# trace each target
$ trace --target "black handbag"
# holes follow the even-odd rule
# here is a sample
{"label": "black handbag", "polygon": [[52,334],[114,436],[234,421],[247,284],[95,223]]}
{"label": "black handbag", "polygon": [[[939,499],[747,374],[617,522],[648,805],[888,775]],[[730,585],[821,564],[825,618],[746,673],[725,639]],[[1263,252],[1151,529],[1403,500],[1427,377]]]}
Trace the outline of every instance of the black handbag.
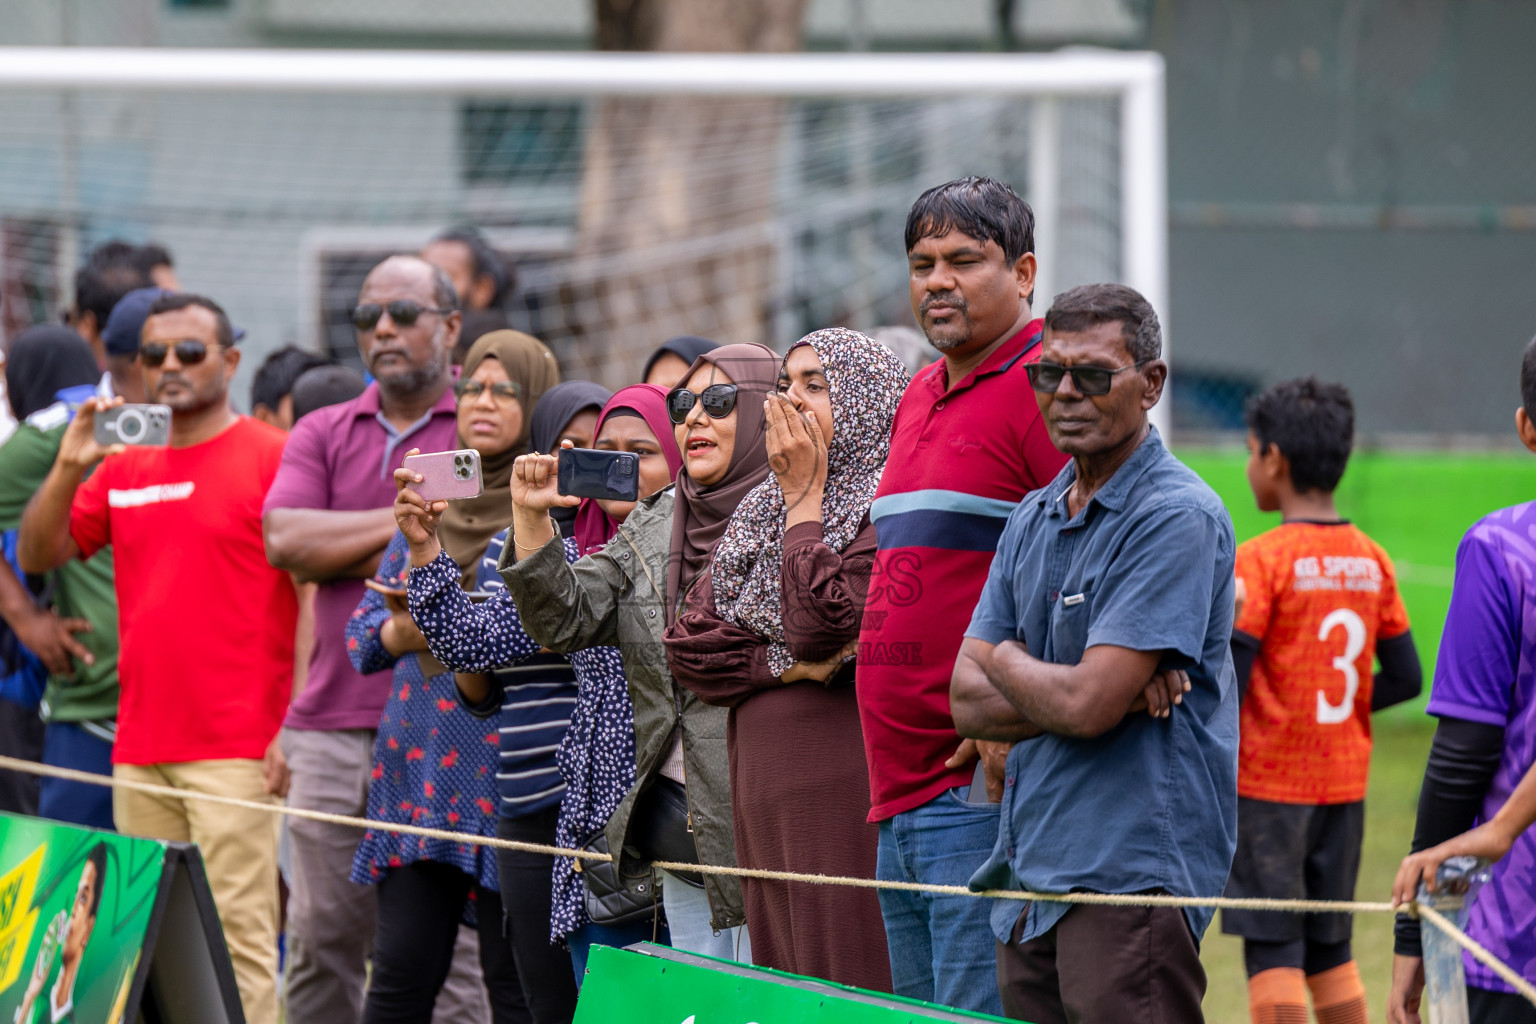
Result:
{"label": "black handbag", "polygon": [[[631,858],[622,866],[616,862],[576,858],[575,869],[584,882],[584,908],[594,924],[616,927],[653,920],[658,911],[659,891],[654,871],[649,863]],[[597,853],[609,853],[605,831],[599,830],[582,844],[582,850]]]}
{"label": "black handbag", "polygon": [[[682,784],[667,776],[657,775],[638,797],[630,817],[626,841],[647,861],[699,864],[699,858],[693,834],[689,826],[689,814],[686,790]],[[695,888],[704,888],[703,876],[697,873],[669,869],[671,873]]]}

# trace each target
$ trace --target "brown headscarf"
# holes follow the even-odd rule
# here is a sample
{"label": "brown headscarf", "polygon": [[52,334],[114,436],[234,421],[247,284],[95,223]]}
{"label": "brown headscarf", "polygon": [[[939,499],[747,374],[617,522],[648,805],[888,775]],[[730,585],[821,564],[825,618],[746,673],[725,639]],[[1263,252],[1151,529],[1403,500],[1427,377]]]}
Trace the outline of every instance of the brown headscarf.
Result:
{"label": "brown headscarf", "polygon": [[675,622],[681,599],[695,579],[708,567],[710,557],[739,502],[770,473],[765,441],[767,421],[762,407],[769,393],[776,388],[781,360],[771,349],[759,344],[734,344],[720,347],[698,357],[682,380],[686,384],[703,365],[712,365],[739,388],[735,409],[736,429],[731,461],[723,479],[706,488],[692,481],[685,464],[677,479],[672,538],[666,593],[666,623]]}
{"label": "brown headscarf", "polygon": [[[438,537],[444,549],[462,569],[462,582],[466,589],[473,588],[477,564],[492,537],[511,524],[511,505],[508,494],[513,464],[518,456],[525,454],[532,422],[532,414],[540,395],[559,382],[559,369],[554,356],[544,344],[530,335],[510,330],[497,330],[481,336],[470,348],[463,363],[461,380],[469,378],[486,358],[496,359],[519,389],[518,399],[523,415],[521,432],[505,452],[481,454],[483,489],[480,497],[451,501],[439,524]],[[458,440],[460,447],[470,447],[461,435]]]}

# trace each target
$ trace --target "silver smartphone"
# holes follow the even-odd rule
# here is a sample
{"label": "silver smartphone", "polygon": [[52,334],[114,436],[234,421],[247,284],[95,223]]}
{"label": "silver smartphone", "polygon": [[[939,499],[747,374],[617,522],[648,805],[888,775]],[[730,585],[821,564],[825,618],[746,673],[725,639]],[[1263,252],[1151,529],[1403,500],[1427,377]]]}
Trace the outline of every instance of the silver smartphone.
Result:
{"label": "silver smartphone", "polygon": [[103,446],[116,444],[149,446],[163,446],[168,444],[172,411],[168,406],[159,404],[127,404],[103,411],[97,411],[94,416],[94,440]]}

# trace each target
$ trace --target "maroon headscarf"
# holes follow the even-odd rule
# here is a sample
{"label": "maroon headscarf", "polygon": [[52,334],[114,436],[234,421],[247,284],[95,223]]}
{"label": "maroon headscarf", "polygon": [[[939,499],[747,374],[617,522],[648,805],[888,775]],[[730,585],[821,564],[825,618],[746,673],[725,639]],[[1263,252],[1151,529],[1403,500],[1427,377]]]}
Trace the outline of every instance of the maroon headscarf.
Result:
{"label": "maroon headscarf", "polygon": [[734,409],[736,428],[731,461],[723,479],[707,488],[692,481],[685,467],[678,477],[666,593],[666,624],[676,621],[680,600],[694,580],[707,569],[712,552],[741,500],[771,473],[765,444],[766,418],[763,407],[769,393],[776,389],[782,359],[770,349],[760,344],[735,344],[723,346],[698,357],[683,379],[684,384],[706,363],[715,367],[740,389]]}
{"label": "maroon headscarf", "polygon": [[[620,389],[603,407],[594,430],[594,438],[600,436],[603,425],[610,416],[621,410],[631,410],[642,418],[656,436],[669,469],[669,477],[675,481],[682,464],[682,455],[675,442],[671,424],[666,411],[666,391],[657,385],[637,384]],[[584,499],[577,510],[572,535],[578,546],[579,554],[585,555],[603,546],[615,535],[618,525],[593,499]]]}

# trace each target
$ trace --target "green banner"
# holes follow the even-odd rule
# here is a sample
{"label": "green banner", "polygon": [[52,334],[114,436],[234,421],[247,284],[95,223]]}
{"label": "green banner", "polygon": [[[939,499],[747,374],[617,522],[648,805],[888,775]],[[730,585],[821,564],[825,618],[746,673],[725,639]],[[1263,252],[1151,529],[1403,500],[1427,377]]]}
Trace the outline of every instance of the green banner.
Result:
{"label": "green banner", "polygon": [[704,957],[646,943],[627,949],[593,946],[575,1017],[575,1024],[807,1024],[897,1024],[936,1021],[974,1022],[1003,1020],[986,1014],[974,1014],[898,997]]}
{"label": "green banner", "polygon": [[122,1021],[159,889],[166,856],[166,844],[10,815],[0,815],[0,1024],[118,1024]]}

